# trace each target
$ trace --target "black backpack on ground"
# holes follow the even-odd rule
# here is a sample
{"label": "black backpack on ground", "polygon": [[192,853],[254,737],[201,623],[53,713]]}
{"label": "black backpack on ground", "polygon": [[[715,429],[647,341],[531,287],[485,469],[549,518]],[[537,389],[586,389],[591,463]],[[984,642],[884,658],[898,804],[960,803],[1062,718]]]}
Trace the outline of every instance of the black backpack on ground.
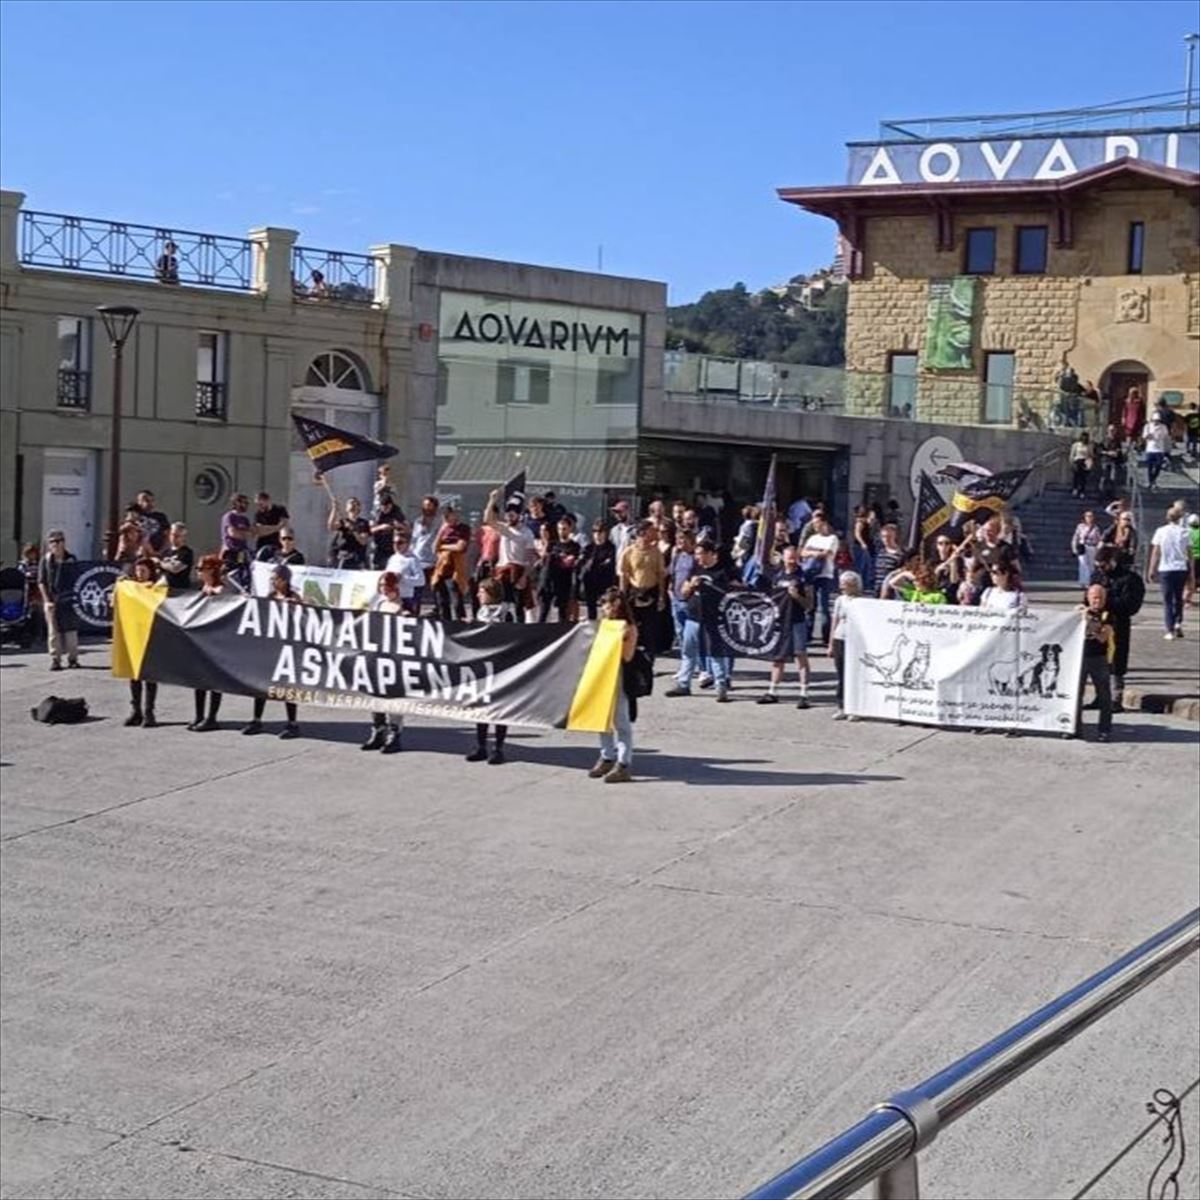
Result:
{"label": "black backpack on ground", "polygon": [[36,721],[49,724],[71,724],[84,722],[88,715],[88,704],[84,698],[61,698],[50,695],[30,710],[32,718]]}

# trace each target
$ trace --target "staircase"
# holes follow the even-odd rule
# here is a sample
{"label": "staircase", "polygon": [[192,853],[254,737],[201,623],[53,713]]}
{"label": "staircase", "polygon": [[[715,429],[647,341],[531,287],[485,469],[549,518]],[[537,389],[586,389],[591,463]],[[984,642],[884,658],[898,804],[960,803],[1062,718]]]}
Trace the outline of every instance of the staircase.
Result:
{"label": "staircase", "polygon": [[[1092,507],[1102,528],[1106,528],[1111,520],[1102,512],[1108,500],[1098,500],[1093,492],[1083,501],[1073,498],[1068,484],[1048,484],[1040,496],[1017,506],[1015,511],[1033,548],[1034,558],[1023,566],[1028,580],[1042,582],[1076,580],[1077,562],[1070,548],[1072,535],[1084,511]],[[1154,530],[1164,522],[1166,509],[1177,500],[1184,500],[1190,512],[1200,510],[1200,491],[1194,466],[1180,467],[1177,461],[1170,470],[1164,470],[1154,493],[1145,488],[1145,468],[1140,466],[1142,518],[1140,533],[1143,544],[1147,545]],[[1119,493],[1128,496],[1128,490]]]}

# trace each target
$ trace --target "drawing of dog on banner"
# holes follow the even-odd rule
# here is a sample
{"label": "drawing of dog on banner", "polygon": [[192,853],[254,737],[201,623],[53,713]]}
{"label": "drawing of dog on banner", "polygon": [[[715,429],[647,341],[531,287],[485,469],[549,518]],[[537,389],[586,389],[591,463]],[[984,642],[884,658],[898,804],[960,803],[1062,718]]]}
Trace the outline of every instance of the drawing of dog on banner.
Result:
{"label": "drawing of dog on banner", "polygon": [[1036,653],[1024,653],[1019,660],[1008,660],[992,663],[988,669],[989,694],[1000,696],[1036,696],[1048,698],[1058,695],[1057,689],[1061,668],[1062,646],[1056,643],[1046,643],[1041,645]]}

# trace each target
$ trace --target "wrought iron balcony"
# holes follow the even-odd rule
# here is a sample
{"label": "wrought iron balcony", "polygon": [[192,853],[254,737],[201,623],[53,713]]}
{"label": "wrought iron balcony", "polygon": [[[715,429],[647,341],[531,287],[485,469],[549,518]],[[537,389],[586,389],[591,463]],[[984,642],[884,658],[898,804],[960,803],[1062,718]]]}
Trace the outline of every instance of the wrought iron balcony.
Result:
{"label": "wrought iron balcony", "polygon": [[378,263],[372,256],[295,246],[293,250],[292,278],[294,299],[307,303],[342,303],[373,307],[376,303],[376,274]]}
{"label": "wrought iron balcony", "polygon": [[85,411],[90,410],[90,372],[74,369],[60,368],[57,377],[56,401],[57,407]]}
{"label": "wrought iron balcony", "polygon": [[253,245],[247,239],[25,210],[21,215],[21,262],[26,265],[158,281],[167,286],[188,285],[249,292],[253,290]]}
{"label": "wrought iron balcony", "polygon": [[227,397],[225,384],[213,382],[197,381],[196,388],[196,417],[223,421],[227,419]]}

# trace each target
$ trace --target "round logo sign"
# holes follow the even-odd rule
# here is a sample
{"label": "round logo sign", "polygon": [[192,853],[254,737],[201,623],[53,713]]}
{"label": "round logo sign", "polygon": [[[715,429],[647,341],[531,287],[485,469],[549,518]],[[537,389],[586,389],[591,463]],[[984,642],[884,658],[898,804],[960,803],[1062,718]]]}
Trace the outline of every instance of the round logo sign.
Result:
{"label": "round logo sign", "polygon": [[778,642],[781,631],[779,610],[768,595],[748,591],[744,592],[727,592],[720,600],[718,609],[723,639],[731,650],[744,655],[753,656],[772,651]]}
{"label": "round logo sign", "polygon": [[941,475],[942,469],[948,464],[961,461],[962,453],[954,441],[944,436],[934,436],[921,443],[914,452],[910,467],[910,485],[914,499],[919,499],[921,475],[924,471],[947,500],[954,491],[954,481]]}
{"label": "round logo sign", "polygon": [[113,622],[113,589],[120,576],[120,568],[111,564],[97,564],[81,572],[75,581],[74,594],[74,609],[81,624],[98,629],[110,629]]}

